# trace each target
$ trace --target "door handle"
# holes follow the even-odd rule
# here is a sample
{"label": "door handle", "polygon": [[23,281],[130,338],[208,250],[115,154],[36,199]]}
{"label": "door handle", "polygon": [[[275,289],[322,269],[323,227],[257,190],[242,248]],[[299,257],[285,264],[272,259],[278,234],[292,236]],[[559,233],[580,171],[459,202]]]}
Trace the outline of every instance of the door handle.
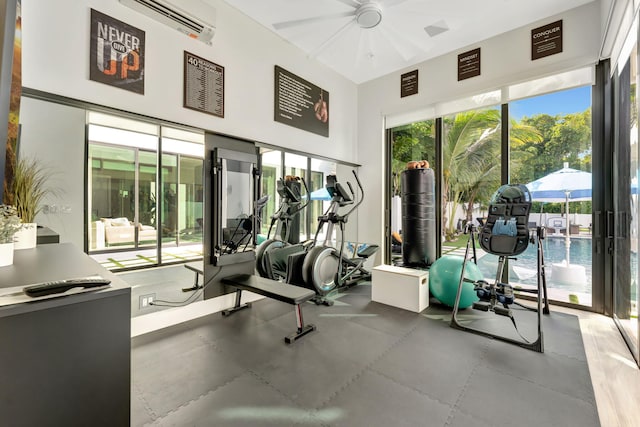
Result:
{"label": "door handle", "polygon": [[611,239],[615,238],[615,219],[614,212],[612,211],[607,211],[606,214],[606,225],[605,223],[606,237],[607,239]]}

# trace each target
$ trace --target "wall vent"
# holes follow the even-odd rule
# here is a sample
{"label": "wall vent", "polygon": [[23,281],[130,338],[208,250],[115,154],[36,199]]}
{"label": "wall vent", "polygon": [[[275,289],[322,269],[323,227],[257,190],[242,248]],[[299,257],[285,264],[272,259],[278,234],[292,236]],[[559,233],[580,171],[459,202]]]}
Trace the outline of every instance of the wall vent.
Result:
{"label": "wall vent", "polygon": [[205,3],[201,0],[180,0],[180,7],[167,0],[118,0],[123,4],[151,18],[174,28],[190,37],[211,45],[215,32],[215,27],[216,9]]}

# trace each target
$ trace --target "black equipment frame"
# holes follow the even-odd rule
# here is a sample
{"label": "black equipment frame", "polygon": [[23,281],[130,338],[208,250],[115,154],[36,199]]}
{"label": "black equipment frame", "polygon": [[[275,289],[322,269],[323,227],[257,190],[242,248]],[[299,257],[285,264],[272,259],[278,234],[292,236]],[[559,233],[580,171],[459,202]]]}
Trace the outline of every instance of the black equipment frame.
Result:
{"label": "black equipment frame", "polygon": [[[542,244],[545,237],[545,228],[539,225],[530,236],[530,243],[537,243],[537,290],[527,290],[521,289],[517,291],[537,294],[537,307],[533,308],[512,302],[526,309],[537,312],[537,338],[532,342],[525,339],[519,332],[513,314],[506,303],[501,308],[497,299],[496,290],[499,286],[505,287],[510,285],[501,283],[504,267],[509,259],[517,259],[504,255],[499,255],[498,269],[494,284],[488,284],[484,281],[471,281],[463,277],[470,252],[473,252],[473,262],[477,264],[476,241],[477,228],[469,222],[465,227],[465,232],[470,234],[465,253],[450,325],[453,328],[504,341],[531,350],[542,353],[544,352],[542,321],[542,314],[550,314],[544,265],[544,252]],[[511,319],[518,334],[523,339],[519,340],[463,325],[457,317],[464,282],[470,282],[474,284],[474,289],[478,289],[478,286],[488,286],[490,293],[490,301],[486,303],[474,303],[473,308],[483,311],[492,311],[496,314],[505,316]]]}

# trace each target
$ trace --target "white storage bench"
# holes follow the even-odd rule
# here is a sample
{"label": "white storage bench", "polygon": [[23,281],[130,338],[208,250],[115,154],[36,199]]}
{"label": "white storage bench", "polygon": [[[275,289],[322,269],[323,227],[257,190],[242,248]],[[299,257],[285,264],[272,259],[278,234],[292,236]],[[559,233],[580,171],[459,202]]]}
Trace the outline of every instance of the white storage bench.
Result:
{"label": "white storage bench", "polygon": [[380,265],[372,269],[372,289],[371,293],[373,301],[393,306],[415,312],[420,312],[429,306],[429,280],[428,271],[388,265]]}

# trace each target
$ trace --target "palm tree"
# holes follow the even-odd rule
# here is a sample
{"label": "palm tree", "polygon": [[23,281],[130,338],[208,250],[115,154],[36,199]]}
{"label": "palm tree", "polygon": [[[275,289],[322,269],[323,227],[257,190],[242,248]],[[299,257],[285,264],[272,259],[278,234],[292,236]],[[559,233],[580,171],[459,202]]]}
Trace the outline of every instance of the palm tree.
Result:
{"label": "palm tree", "polygon": [[[500,111],[495,108],[485,110],[476,110],[457,114],[452,118],[445,118],[444,124],[443,159],[442,169],[443,185],[443,227],[447,241],[453,239],[455,232],[455,213],[459,205],[466,200],[468,206],[472,206],[478,195],[485,193],[487,187],[496,188],[496,183],[500,183],[500,167],[499,158],[500,152],[501,124]],[[471,215],[469,208],[467,215]]]}
{"label": "palm tree", "polygon": [[[463,198],[466,203],[466,221],[473,221],[473,206],[478,201],[487,206],[491,197],[500,184],[500,162],[495,156],[489,156],[479,163],[477,179],[472,184],[469,188],[464,191]],[[511,118],[509,129],[509,149],[511,177],[514,178],[515,171],[517,171],[532,158],[532,154],[521,149],[522,147],[530,143],[543,141],[539,131],[533,127],[521,124]]]}
{"label": "palm tree", "polygon": [[400,173],[405,170],[407,162],[418,160],[426,160],[433,164],[435,159],[435,120],[424,120],[426,121],[416,122],[393,129],[392,160],[392,171],[394,182],[393,194],[398,196],[400,189]]}
{"label": "palm tree", "polygon": [[[487,109],[461,113],[444,119],[443,164],[439,165],[434,157],[435,145],[434,120],[417,122],[394,129],[392,167],[395,181],[399,180],[400,173],[404,170],[408,161],[424,159],[429,160],[436,170],[441,169],[443,176],[443,230],[448,241],[455,237],[455,217],[447,212],[455,212],[462,203],[466,206],[466,221],[473,220],[473,207],[478,202],[487,204],[491,196],[500,184],[501,114],[498,109]],[[511,152],[511,170],[519,170],[519,166],[527,163],[533,154],[525,149],[533,143],[541,141],[540,133],[533,127],[511,120],[510,126]],[[399,186],[399,182],[394,182],[394,193]]]}

